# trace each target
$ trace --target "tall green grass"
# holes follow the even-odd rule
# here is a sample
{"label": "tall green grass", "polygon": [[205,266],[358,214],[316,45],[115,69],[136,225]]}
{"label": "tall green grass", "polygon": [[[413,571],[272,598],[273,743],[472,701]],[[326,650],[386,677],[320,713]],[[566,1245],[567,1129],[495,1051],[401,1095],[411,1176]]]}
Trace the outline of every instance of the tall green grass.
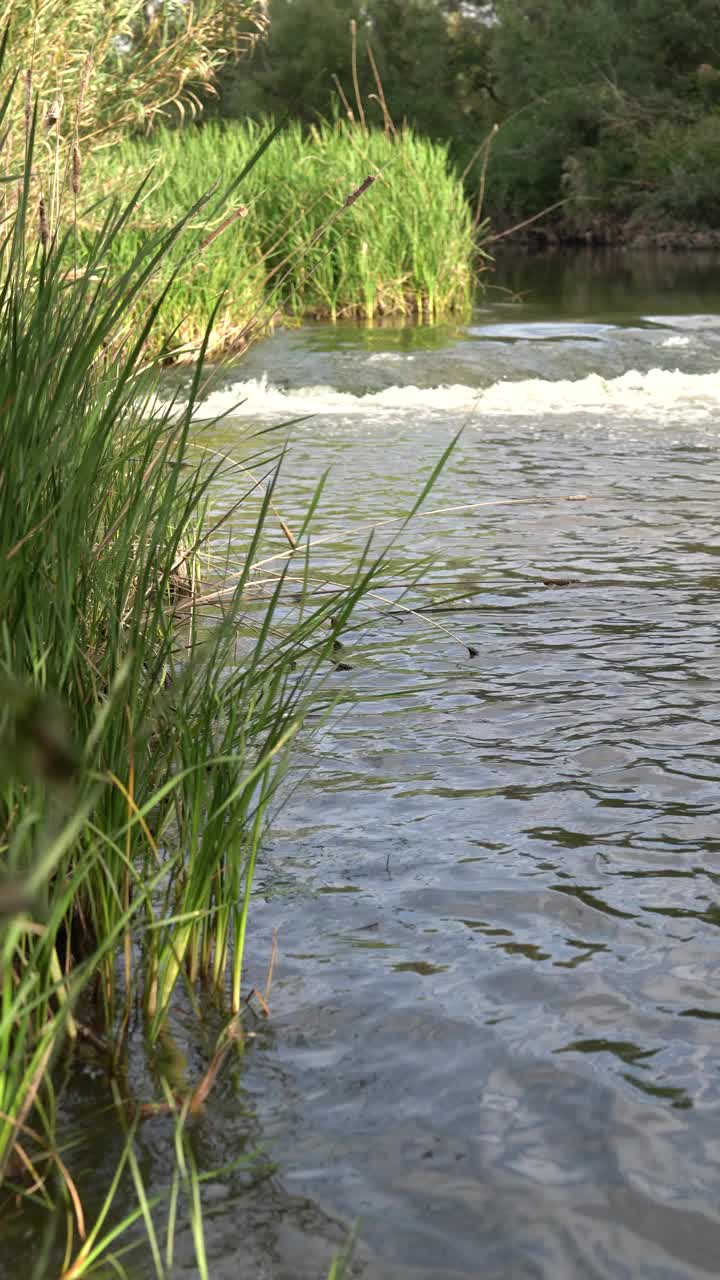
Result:
{"label": "tall green grass", "polygon": [[[174,280],[164,306],[167,345],[200,339],[202,317],[225,291],[211,334],[211,352],[242,345],[249,333],[278,313],[291,318],[402,315],[434,318],[469,307],[473,275],[474,242],[471,217],[459,178],[450,170],[446,149],[406,130],[392,135],[340,121],[304,131],[295,123],[280,131],[252,169],[231,209],[203,211],[191,221],[198,252],[194,270]],[[273,128],[249,123],[224,126],[217,124],[160,133],[152,141],[125,141],[110,152],[97,152],[83,175],[93,196],[112,192],[131,175],[139,179],[153,166],[151,178],[139,201],[138,218],[108,245],[108,258],[115,269],[126,269],[146,236],[167,229],[215,180],[221,186],[243,169]],[[83,216],[83,225],[93,228],[99,215],[90,211]],[[351,199],[368,178],[374,179],[356,199]]]}
{"label": "tall green grass", "polygon": [[[63,1276],[85,1276],[116,1237],[106,1222],[122,1169],[107,1189],[102,1216],[83,1224],[82,1203],[59,1145],[59,1063],[81,1039],[111,1080],[118,1115],[128,1134],[122,1167],[130,1170],[138,1197],[138,1211],[124,1221],[143,1221],[158,1275],[163,1273],[151,1206],[134,1158],[133,1137],[141,1114],[128,1103],[122,1068],[131,1015],[140,1013],[151,1046],[163,1033],[179,983],[192,1000],[203,982],[226,1007],[229,1019],[205,1078],[182,1098],[168,1084],[160,1105],[176,1116],[178,1165],[170,1193],[175,1215],[181,1185],[190,1202],[200,1276],[204,1273],[198,1182],[184,1144],[185,1119],[202,1103],[223,1057],[242,1040],[242,970],[253,871],[269,803],[352,610],[374,582],[382,563],[365,554],[336,590],[313,596],[310,551],[300,548],[292,603],[285,602],[282,571],[259,613],[246,602],[281,459],[268,436],[238,470],[238,494],[256,487],[247,474],[256,469],[266,477],[256,528],[227,588],[198,584],[208,497],[224,459],[195,451],[197,409],[204,390],[203,361],[220,302],[209,315],[190,387],[163,401],[159,370],[144,355],[187,286],[198,327],[216,286],[196,293],[168,268],[192,258],[194,226],[226,213],[244,169],[257,185],[250,152],[227,158],[224,195],[198,196],[180,216],[138,233],[133,227],[149,217],[143,191],[104,211],[93,233],[85,229],[80,267],[77,225],[63,216],[63,188],[41,198],[33,177],[38,105],[28,118],[23,173],[1,189],[0,283],[0,1195],[20,1196],[68,1218]],[[206,598],[223,601],[209,617]],[[55,1274],[42,1259],[39,1275]]]}

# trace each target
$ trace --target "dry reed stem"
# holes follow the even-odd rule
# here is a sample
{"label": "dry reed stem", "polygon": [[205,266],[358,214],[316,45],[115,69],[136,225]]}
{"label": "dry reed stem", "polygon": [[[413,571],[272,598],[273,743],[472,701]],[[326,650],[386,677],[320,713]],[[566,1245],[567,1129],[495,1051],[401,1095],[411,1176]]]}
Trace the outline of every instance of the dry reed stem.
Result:
{"label": "dry reed stem", "polygon": [[337,90],[345,108],[346,116],[351,123],[355,123],[355,116],[341,84],[336,74],[333,74],[332,78],[335,83]]}
{"label": "dry reed stem", "polygon": [[388,108],[381,79],[379,73],[371,46],[368,42],[367,49],[367,53],[375,81],[378,91],[378,95],[370,95],[370,97],[378,101],[382,111],[384,120],[384,128],[387,136],[397,138],[397,131]]}
{"label": "dry reed stem", "polygon": [[71,184],[72,191],[75,197],[79,195],[81,188],[81,153],[79,143],[76,137],[72,147],[72,161]]}
{"label": "dry reed stem", "polygon": [[488,236],[485,243],[490,244],[512,235],[537,221],[541,218],[568,203],[570,203],[573,197],[565,197],[524,220],[501,232]]}
{"label": "dry reed stem", "polygon": [[360,121],[361,127],[367,133],[367,126],[359,86],[357,67],[357,21],[353,18],[350,23],[352,48],[351,50],[353,83]]}
{"label": "dry reed stem", "polygon": [[[45,1149],[44,1158],[55,1161],[66,1185],[74,1208],[79,1236],[83,1241],[86,1237],[84,1214],[79,1193],[66,1165],[57,1151],[52,1149]],[[47,1147],[46,1139],[37,1131],[22,1121],[13,1119],[8,1113],[0,1110],[0,1120],[11,1125],[25,1135],[30,1137],[41,1147]],[[20,1143],[15,1141],[11,1150],[16,1153],[21,1162],[35,1180],[37,1185],[42,1186],[43,1182]],[[27,1194],[31,1194],[37,1188],[32,1186]]]}
{"label": "dry reed stem", "polygon": [[[577,495],[551,495],[535,498],[500,499],[488,500],[470,504],[461,504],[431,509],[420,513],[425,517],[435,515],[465,512],[479,508],[512,505],[532,505],[559,502],[589,501],[593,495],[585,494]],[[407,514],[355,526],[354,533],[370,531],[393,524],[403,523],[409,519]],[[296,548],[302,551],[334,540],[337,534],[330,534],[314,539],[308,539]],[[257,562],[252,566],[253,570],[280,559],[286,559],[293,555],[293,551],[279,553]]]}
{"label": "dry reed stem", "polygon": [[469,644],[459,635],[445,625],[425,616],[425,611],[415,609],[404,605],[399,601],[393,600],[377,592],[371,591],[369,597],[389,606],[393,611],[412,616],[447,635],[449,639],[467,649],[470,657],[473,658],[478,656],[478,650]]}
{"label": "dry reed stem", "polygon": [[76,118],[79,125],[84,108],[86,95],[94,67],[94,61],[92,52],[88,52],[85,61],[81,80],[76,111]]}
{"label": "dry reed stem", "polygon": [[493,127],[485,145],[482,164],[478,196],[474,221],[473,225],[477,228],[481,222],[482,212],[484,201],[488,166],[492,144],[500,128],[499,124],[496,122]]}
{"label": "dry reed stem", "polygon": [[[268,1005],[263,996],[256,988],[252,988],[245,1000],[244,1004],[252,1009],[251,1001],[254,999],[257,1000],[264,1018],[269,1019],[270,1015],[270,1010]],[[253,1013],[255,1013],[253,1008]]]}
{"label": "dry reed stem", "polygon": [[264,992],[264,997],[266,1004],[269,999],[270,992],[279,949],[278,942],[278,932],[275,927],[272,932],[272,946]]}
{"label": "dry reed stem", "polygon": [[[577,502],[593,500],[593,494],[578,494],[576,495],[548,495],[547,497],[485,500],[477,503],[455,505],[435,508],[422,512],[423,517],[444,514],[464,513],[481,508],[514,505],[539,505],[563,502]],[[252,572],[277,561],[289,559],[298,551],[303,552],[335,540],[337,534],[328,534],[299,543],[296,548],[281,552],[255,562],[251,567]],[[194,605],[199,606],[220,602],[223,598],[234,591],[233,583],[242,577],[247,570],[243,569],[229,575],[224,586],[194,599]],[[408,515],[402,515],[360,525],[354,527],[354,533],[372,532],[382,527],[407,521]]]}
{"label": "dry reed stem", "polygon": [[[12,1126],[13,1134],[8,1150],[8,1155],[12,1150],[15,1140],[15,1135],[20,1131],[26,1131],[25,1120],[34,1104],[53,1050],[53,1043],[49,1042],[44,1053],[40,1057],[33,1076],[30,1082],[17,1115],[14,1119],[0,1112],[0,1117]],[[0,1162],[0,1183],[2,1180],[3,1166]]]}
{"label": "dry reed stem", "polygon": [[189,1105],[189,1111],[194,1114],[201,1108],[215,1083],[219,1072],[232,1046],[242,1040],[241,1014],[234,1016],[219,1038],[218,1046],[206,1072],[191,1095]]}

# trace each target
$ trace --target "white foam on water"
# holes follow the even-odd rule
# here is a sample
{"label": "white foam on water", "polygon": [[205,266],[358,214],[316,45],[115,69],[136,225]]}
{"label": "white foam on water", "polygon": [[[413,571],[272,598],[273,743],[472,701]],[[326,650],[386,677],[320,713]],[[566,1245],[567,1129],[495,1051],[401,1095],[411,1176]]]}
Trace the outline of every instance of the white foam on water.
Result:
{"label": "white foam on water", "polygon": [[355,415],[384,418],[413,413],[436,413],[535,417],[539,415],[589,412],[597,415],[655,417],[689,420],[720,414],[720,372],[694,375],[675,371],[655,369],[645,372],[631,371],[612,379],[594,373],[580,379],[553,381],[538,379],[497,382],[484,389],[458,384],[428,388],[413,386],[395,386],[360,395],[339,391],[329,386],[309,386],[292,390],[275,387],[266,377],[238,382],[212,393],[197,411],[203,418],[227,414],[244,418]]}
{"label": "white foam on water", "polygon": [[687,336],[675,335],[664,340],[659,344],[663,348],[679,348],[689,346],[691,341]]}
{"label": "white foam on water", "polygon": [[641,317],[643,321],[650,324],[689,331],[717,330],[720,328],[720,314],[699,314],[675,315],[645,315]]}
{"label": "white foam on water", "polygon": [[720,412],[720,372],[696,375],[667,370],[654,369],[644,373],[633,370],[614,378],[605,378],[595,373],[576,380],[555,382],[535,379],[514,383],[496,383],[488,389],[481,401],[482,412],[511,414],[564,413],[590,412],[615,416],[642,416],[703,417]]}
{"label": "white foam on water", "polygon": [[265,377],[239,382],[212,393],[199,409],[204,418],[231,412],[233,417],[254,417],[281,414],[287,416],[364,414],[409,412],[415,410],[463,411],[471,408],[482,394],[481,390],[461,385],[444,386],[426,389],[415,386],[394,386],[362,395],[341,392],[327,385],[309,386],[290,390],[276,387]]}
{"label": "white foam on water", "polygon": [[368,363],[389,363],[412,362],[416,358],[413,354],[402,352],[395,352],[389,351],[387,352],[377,352],[370,355],[366,358]]}

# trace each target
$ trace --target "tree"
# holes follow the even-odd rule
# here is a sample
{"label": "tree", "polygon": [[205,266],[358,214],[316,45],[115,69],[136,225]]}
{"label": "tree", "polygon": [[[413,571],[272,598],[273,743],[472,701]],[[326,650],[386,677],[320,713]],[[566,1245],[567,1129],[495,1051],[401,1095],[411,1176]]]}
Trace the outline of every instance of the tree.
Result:
{"label": "tree", "polygon": [[[397,126],[406,121],[435,139],[457,141],[479,121],[490,86],[487,28],[470,7],[455,0],[269,0],[267,37],[255,47],[252,57],[227,67],[222,77],[221,111],[231,116],[289,113],[308,122],[345,108],[338,93],[338,84],[355,115],[360,114],[355,87],[356,82],[363,110],[376,124],[385,121],[377,99],[378,89],[368,53],[371,49],[389,111]],[[355,23],[355,67],[351,23]]]}
{"label": "tree", "polygon": [[673,180],[669,165],[664,176],[647,168],[647,140],[663,129],[667,145],[667,126],[672,123],[674,143],[681,148],[682,131],[692,128],[717,96],[713,67],[720,59],[720,0],[525,0],[497,0],[497,23],[493,38],[494,83],[503,106],[488,191],[492,207],[508,216],[531,214],[562,198],[569,198],[568,212],[578,219],[591,221],[595,210],[610,210],[623,217],[649,203],[659,208],[662,203],[661,185]]}

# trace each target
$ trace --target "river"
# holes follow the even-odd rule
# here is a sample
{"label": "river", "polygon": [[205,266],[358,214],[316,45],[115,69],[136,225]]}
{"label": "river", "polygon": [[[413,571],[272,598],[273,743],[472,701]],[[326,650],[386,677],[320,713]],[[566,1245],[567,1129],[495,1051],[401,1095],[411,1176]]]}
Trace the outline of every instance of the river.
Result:
{"label": "river", "polygon": [[[720,790],[719,619],[720,274],[717,259],[611,254],[505,258],[467,325],[376,327],[310,325],[273,335],[221,378],[207,411],[243,403],[211,430],[212,446],[243,457],[255,428],[303,417],[280,435],[290,443],[275,503],[293,529],[320,473],[331,471],[312,529],[322,542],[317,571],[338,579],[363,546],[368,524],[405,513],[456,432],[463,432],[422,511],[397,537],[398,572],[426,557],[421,583],[401,600],[397,584],[361,615],[329,688],[351,695],[352,705],[304,740],[299,770],[262,855],[252,915],[248,979],[262,985],[275,929],[279,950],[267,1024],[261,1024],[242,1064],[222,1077],[198,1126],[198,1148],[208,1168],[259,1145],[275,1162],[274,1176],[251,1187],[242,1171],[221,1176],[207,1189],[209,1273],[220,1280],[320,1280],[335,1250],[358,1224],[352,1275],[371,1280],[693,1280],[717,1275],[720,1255]],[[140,1133],[141,1157],[151,1183],[169,1159],[168,1135],[148,1125]],[[188,1014],[182,1049],[190,1073],[201,1070],[205,1044]],[[189,1232],[181,1235],[175,1275],[194,1276]],[[239,493],[227,479],[214,496],[219,509]],[[245,536],[242,514],[232,534],[239,552]],[[402,613],[402,602],[425,607],[424,617]],[[277,551],[288,545],[271,521]]]}
{"label": "river", "polygon": [[[355,707],[309,742],[310,768],[279,815],[260,869],[252,926],[258,982],[273,928],[280,948],[270,1028],[260,1036],[243,1079],[262,1138],[278,1163],[275,1185],[284,1207],[270,1206],[247,1274],[291,1279],[322,1274],[322,1242],[358,1220],[357,1274],[378,1280],[548,1280],[716,1276],[720,1249],[719,1018],[720,730],[718,626],[720,462],[720,276],[714,260],[603,254],[505,259],[468,326],[376,328],[310,326],[260,344],[213,398],[214,411],[244,395],[240,411],[213,430],[213,443],[231,452],[255,424],[312,414],[288,432],[289,452],[276,502],[292,528],[320,472],[331,471],[315,525],[328,575],[361,548],[367,523],[405,512],[454,433],[464,431],[425,507],[458,509],[417,518],[398,538],[397,556],[431,560],[419,598],[461,597],[423,622],[396,610],[360,626],[335,682],[351,689]],[[246,1124],[234,1091],[211,1107],[207,1127],[224,1132],[221,1155],[230,1156]],[[215,1266],[217,1276],[244,1274],[236,1256]],[[219,1216],[225,1248],[234,1211]]]}

